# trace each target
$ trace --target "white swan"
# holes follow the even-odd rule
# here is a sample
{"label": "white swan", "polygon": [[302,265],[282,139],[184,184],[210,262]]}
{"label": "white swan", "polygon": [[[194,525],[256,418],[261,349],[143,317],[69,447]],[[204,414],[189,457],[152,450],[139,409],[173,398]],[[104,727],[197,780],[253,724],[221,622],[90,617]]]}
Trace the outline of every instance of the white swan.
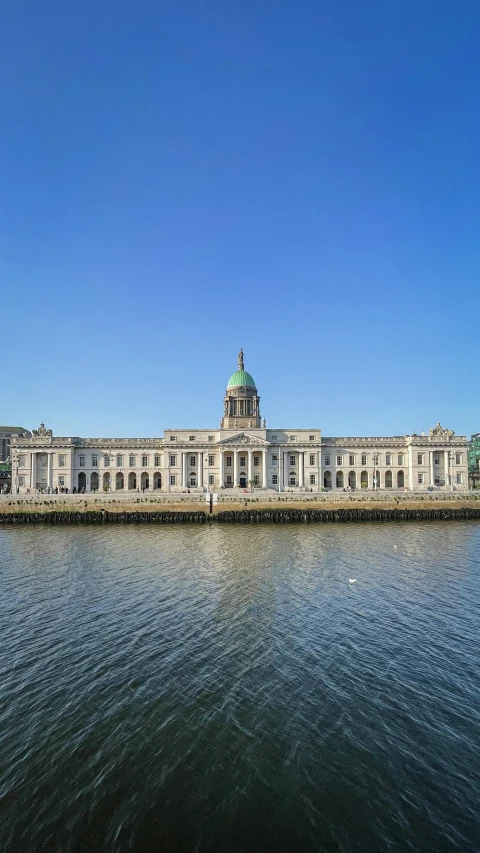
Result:
{"label": "white swan", "polygon": [[355,579],[349,579],[349,583],[355,583],[358,581]]}

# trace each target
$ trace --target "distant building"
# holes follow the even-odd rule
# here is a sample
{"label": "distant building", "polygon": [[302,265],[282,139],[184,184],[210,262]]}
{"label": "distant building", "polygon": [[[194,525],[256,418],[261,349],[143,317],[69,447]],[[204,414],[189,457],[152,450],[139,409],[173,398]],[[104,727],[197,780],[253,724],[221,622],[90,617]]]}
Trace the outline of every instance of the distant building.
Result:
{"label": "distant building", "polygon": [[16,427],[0,426],[0,462],[5,462],[10,459],[11,438],[23,435],[31,438],[31,433],[23,428],[21,427]]}
{"label": "distant building", "polygon": [[10,459],[11,453],[11,443],[12,437],[17,437],[20,435],[31,436],[31,433],[21,427],[16,427],[0,426],[0,492],[5,491],[10,491],[11,487],[11,463]]}
{"label": "distant building", "polygon": [[471,438],[468,444],[468,470],[469,484],[474,488],[480,487],[480,433],[472,434]]}
{"label": "distant building", "polygon": [[239,351],[237,371],[230,377],[223,400],[223,412],[218,429],[168,429],[160,438],[101,438],[57,437],[42,424],[28,436],[18,434],[12,439],[13,483],[20,491],[54,489],[119,492],[144,490],[162,492],[250,489],[301,492],[307,491],[365,489],[426,491],[434,490],[468,490],[467,439],[437,424],[428,434],[384,437],[323,437],[319,428],[268,428],[260,412],[260,399],[253,376],[245,370],[243,351]]}

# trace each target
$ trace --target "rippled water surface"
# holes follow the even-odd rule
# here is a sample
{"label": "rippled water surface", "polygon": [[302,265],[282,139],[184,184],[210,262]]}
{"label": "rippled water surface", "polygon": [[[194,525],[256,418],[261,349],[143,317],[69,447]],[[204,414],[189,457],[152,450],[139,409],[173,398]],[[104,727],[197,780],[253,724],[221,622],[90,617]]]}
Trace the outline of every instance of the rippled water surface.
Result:
{"label": "rippled water surface", "polygon": [[463,522],[437,524],[279,526],[14,528],[0,531],[0,850],[23,853],[49,851],[189,851],[237,853],[295,851],[479,851],[480,696],[478,646],[480,622],[480,524]]}

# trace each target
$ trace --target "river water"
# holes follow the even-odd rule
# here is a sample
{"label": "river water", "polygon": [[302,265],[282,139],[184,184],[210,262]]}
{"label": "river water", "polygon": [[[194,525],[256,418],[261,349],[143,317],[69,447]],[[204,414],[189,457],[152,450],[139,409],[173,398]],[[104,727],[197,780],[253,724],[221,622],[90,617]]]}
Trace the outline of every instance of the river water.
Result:
{"label": "river water", "polygon": [[0,531],[0,847],[2,853],[85,851],[198,851],[202,853],[310,853],[314,851],[436,851],[479,851],[480,686],[478,660],[480,625],[480,524],[472,522],[381,525],[335,525],[9,528]]}

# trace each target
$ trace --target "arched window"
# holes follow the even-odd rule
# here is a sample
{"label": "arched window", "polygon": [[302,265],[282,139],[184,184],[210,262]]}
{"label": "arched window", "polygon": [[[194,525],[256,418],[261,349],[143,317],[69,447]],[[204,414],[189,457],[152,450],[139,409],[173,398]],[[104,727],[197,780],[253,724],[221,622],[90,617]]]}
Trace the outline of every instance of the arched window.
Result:
{"label": "arched window", "polygon": [[324,474],[324,487],[328,489],[332,489],[332,476],[331,471],[325,471]]}
{"label": "arched window", "polygon": [[344,475],[342,471],[337,471],[336,476],[336,487],[339,488],[344,488]]}
{"label": "arched window", "polygon": [[354,471],[350,471],[348,477],[348,484],[352,489],[356,487],[356,474]]}
{"label": "arched window", "polygon": [[360,479],[361,487],[364,488],[368,488],[369,479],[368,474],[369,473],[365,470],[361,472]]}
{"label": "arched window", "polygon": [[390,470],[385,472],[385,488],[392,488],[393,484],[392,470]]}
{"label": "arched window", "polygon": [[115,486],[116,490],[123,490],[124,486],[124,476],[122,472],[117,472],[115,482]]}
{"label": "arched window", "polygon": [[405,475],[403,470],[399,470],[397,474],[397,488],[404,488],[405,486]]}

